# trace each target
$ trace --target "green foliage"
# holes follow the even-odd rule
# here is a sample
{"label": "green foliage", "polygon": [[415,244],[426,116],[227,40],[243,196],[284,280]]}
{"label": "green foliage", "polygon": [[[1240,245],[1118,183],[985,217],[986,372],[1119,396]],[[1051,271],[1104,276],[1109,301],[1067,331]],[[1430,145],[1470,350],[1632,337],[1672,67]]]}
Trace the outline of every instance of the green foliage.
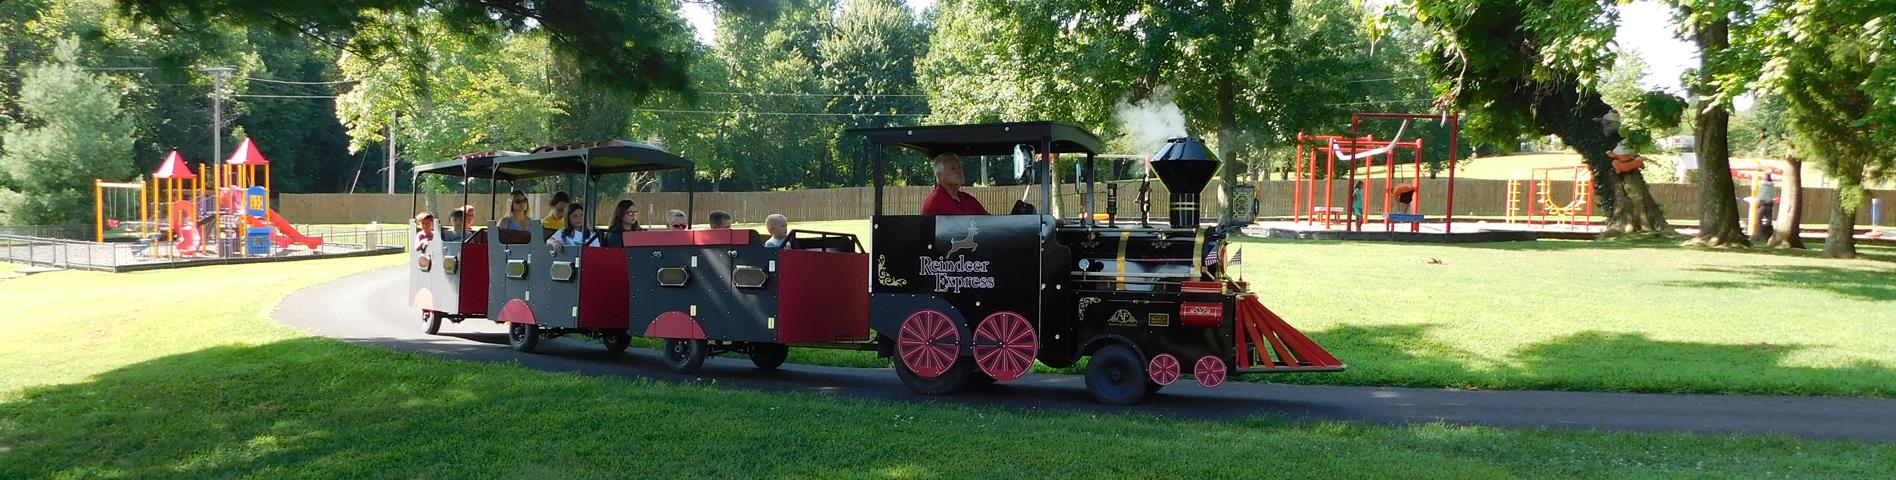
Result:
{"label": "green foliage", "polygon": [[[452,37],[459,42],[477,42],[535,31],[546,37],[551,54],[574,60],[582,75],[595,85],[621,89],[636,96],[656,91],[683,89],[690,60],[689,35],[671,0],[612,0],[547,2],[456,0],[361,0],[302,2],[256,0],[120,0],[120,10],[140,22],[157,25],[168,35],[195,35],[227,24],[262,28],[283,35],[304,35],[377,62],[402,63],[417,71],[427,71],[431,64],[456,60],[419,56],[408,46],[416,36]],[[439,23],[433,30],[407,20],[421,11]]]}
{"label": "green foliage", "polygon": [[119,93],[108,80],[79,69],[77,39],[60,40],[54,50],[54,61],[31,67],[23,80],[20,93],[21,122],[8,127],[4,136],[4,152],[0,152],[0,167],[21,195],[8,195],[8,204],[0,206],[0,221],[12,224],[84,224],[90,217],[92,179],[129,179],[132,175],[133,125],[120,108]]}
{"label": "green foliage", "polygon": [[452,25],[429,13],[400,19],[398,28],[418,34],[400,47],[405,54],[430,59],[425,65],[386,62],[345,52],[338,61],[343,76],[358,83],[336,100],[337,117],[347,128],[352,152],[386,141],[386,129],[394,115],[397,139],[411,165],[444,161],[458,154],[494,150],[521,150],[549,143],[548,119],[559,113],[561,105],[548,89],[547,71],[540,59],[548,58],[550,45],[539,35],[511,35],[498,41],[470,41],[449,31]]}

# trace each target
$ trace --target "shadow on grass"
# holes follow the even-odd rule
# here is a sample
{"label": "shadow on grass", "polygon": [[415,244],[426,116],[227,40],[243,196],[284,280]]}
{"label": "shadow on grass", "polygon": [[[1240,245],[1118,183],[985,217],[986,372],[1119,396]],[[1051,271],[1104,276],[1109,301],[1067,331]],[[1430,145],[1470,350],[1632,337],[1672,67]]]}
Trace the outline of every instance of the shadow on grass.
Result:
{"label": "shadow on grass", "polygon": [[[1643,236],[1628,237],[1609,240],[1553,240],[1463,243],[1399,242],[1370,242],[1362,241],[1269,239],[1245,236],[1237,236],[1237,243],[1257,243],[1279,245],[1325,245],[1362,244],[1428,246],[1491,250],[1526,251],[1569,251],[1584,250],[1615,251],[1648,249],[1677,251],[1682,250],[1798,258],[1825,258],[1821,240],[1806,241],[1807,249],[1767,248],[1760,247],[1719,249],[1696,247],[1683,247],[1679,245],[1688,237],[1680,236],[1665,237]],[[1896,246],[1876,244],[1857,243],[1858,260],[1896,263]]]}
{"label": "shadow on grass", "polygon": [[1896,301],[1896,271],[1825,266],[1760,265],[1745,267],[1698,267],[1691,271],[1739,276],[1742,280],[1684,280],[1661,282],[1665,286],[1719,289],[1749,289],[1765,287],[1795,288],[1825,292],[1853,299],[1872,301]]}
{"label": "shadow on grass", "polygon": [[1430,339],[1429,332],[1438,325],[1391,325],[1383,326],[1346,326],[1313,333],[1312,338],[1349,365],[1349,370],[1339,374],[1246,375],[1245,380],[1313,384],[1369,385],[1521,390],[1610,391],[1650,393],[1759,394],[1896,397],[1896,370],[1866,360],[1836,368],[1785,366],[1785,358],[1809,345],[1764,343],[1739,345],[1655,340],[1641,333],[1582,332],[1519,348],[1503,359],[1477,360],[1477,356]]}

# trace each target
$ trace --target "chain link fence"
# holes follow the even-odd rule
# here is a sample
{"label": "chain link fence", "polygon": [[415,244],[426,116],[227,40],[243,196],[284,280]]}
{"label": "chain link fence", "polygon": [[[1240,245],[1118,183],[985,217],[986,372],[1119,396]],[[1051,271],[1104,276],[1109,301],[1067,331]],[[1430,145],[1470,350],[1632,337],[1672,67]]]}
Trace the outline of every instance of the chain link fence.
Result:
{"label": "chain link fence", "polygon": [[303,226],[299,229],[306,237],[321,237],[322,243],[314,249],[294,243],[284,248],[271,243],[268,255],[243,255],[246,246],[241,239],[226,239],[218,244],[207,242],[199,252],[187,256],[168,242],[153,242],[148,240],[96,242],[90,241],[91,226],[76,226],[34,226],[0,227],[0,262],[39,267],[109,271],[117,272],[207,264],[238,263],[351,255],[401,252],[406,246],[408,229],[400,225],[371,228],[366,226]]}

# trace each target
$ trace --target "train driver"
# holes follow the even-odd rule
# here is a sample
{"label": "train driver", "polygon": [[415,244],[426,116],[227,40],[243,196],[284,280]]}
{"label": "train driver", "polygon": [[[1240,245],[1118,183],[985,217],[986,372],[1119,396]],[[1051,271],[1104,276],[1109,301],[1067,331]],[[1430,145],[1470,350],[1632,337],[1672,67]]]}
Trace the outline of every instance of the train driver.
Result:
{"label": "train driver", "polygon": [[988,215],[989,213],[980,202],[971,195],[960,190],[965,183],[965,175],[959,156],[953,153],[943,153],[935,156],[932,160],[936,183],[935,187],[925,199],[922,209],[922,215]]}

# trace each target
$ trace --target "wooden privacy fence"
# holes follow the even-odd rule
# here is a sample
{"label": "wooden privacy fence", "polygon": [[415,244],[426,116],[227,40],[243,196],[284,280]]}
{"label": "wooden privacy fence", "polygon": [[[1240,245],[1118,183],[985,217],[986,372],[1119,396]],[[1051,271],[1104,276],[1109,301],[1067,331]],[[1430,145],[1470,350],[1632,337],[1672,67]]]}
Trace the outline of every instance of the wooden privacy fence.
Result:
{"label": "wooden privacy fence", "polygon": [[[813,190],[754,192],[703,192],[695,194],[693,223],[705,223],[709,211],[726,210],[740,223],[760,223],[770,213],[783,213],[794,221],[865,219],[873,213],[873,188],[851,187]],[[338,224],[406,222],[416,214],[408,194],[282,194],[275,207],[290,221],[298,223]],[[1508,185],[1506,180],[1457,179],[1454,206],[1457,216],[1504,216]],[[1698,187],[1691,184],[1650,184],[1653,193],[1670,219],[1697,220],[1699,212]],[[662,224],[665,210],[687,208],[687,194],[682,192],[622,194],[619,198],[634,199],[644,224]],[[1255,182],[1259,198],[1259,216],[1290,216],[1295,182],[1283,180]],[[920,205],[932,187],[912,186],[885,188],[885,211],[894,214],[919,214]],[[1827,223],[1836,198],[1832,188],[1804,188],[1804,223]],[[1007,212],[1029,187],[968,187],[991,213]],[[1440,217],[1446,210],[1446,178],[1423,179],[1417,201],[1425,216]],[[1119,184],[1119,213],[1122,218],[1137,218],[1138,183]],[[423,208],[441,215],[461,202],[459,194],[424,195]],[[1871,198],[1880,198],[1885,225],[1896,219],[1896,190],[1870,190]],[[1070,184],[1059,189],[1060,208],[1064,215],[1079,211],[1079,197]],[[1562,206],[1572,200],[1571,182],[1552,181],[1550,202]],[[1154,218],[1166,218],[1165,188],[1155,179],[1152,193]],[[1366,187],[1367,211],[1382,212],[1383,194],[1381,183]],[[1222,212],[1216,189],[1209,188],[1201,194],[1207,217]],[[1347,183],[1340,180],[1329,186],[1334,207],[1347,207]],[[490,218],[487,194],[470,194],[469,199],[480,219]],[[617,199],[611,199],[590,208],[603,225]],[[534,194],[530,196],[535,218],[544,215],[546,194]],[[1103,185],[1096,195],[1096,211],[1103,213],[1107,196]],[[1860,209],[1856,224],[1869,224],[1869,205]],[[1522,181],[1519,193],[1524,202],[1538,201],[1528,197],[1528,181]],[[1318,182],[1317,204],[1323,204],[1324,185]],[[1749,186],[1739,185],[1739,195],[1749,194]],[[1039,192],[1035,191],[1029,202],[1038,204]],[[1606,212],[1594,212],[1603,218]]]}

